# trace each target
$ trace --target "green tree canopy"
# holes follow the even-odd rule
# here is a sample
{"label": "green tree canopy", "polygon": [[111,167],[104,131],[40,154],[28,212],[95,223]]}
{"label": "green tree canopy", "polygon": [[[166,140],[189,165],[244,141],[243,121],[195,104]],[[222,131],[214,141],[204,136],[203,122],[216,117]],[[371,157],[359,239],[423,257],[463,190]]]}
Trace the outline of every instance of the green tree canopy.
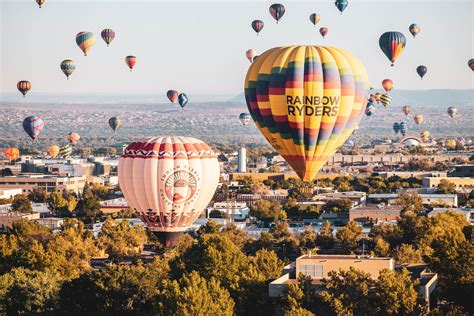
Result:
{"label": "green tree canopy", "polygon": [[32,208],[32,204],[30,200],[25,196],[22,194],[18,194],[16,195],[15,195],[11,205],[12,211],[16,212],[25,213],[31,213],[33,209]]}

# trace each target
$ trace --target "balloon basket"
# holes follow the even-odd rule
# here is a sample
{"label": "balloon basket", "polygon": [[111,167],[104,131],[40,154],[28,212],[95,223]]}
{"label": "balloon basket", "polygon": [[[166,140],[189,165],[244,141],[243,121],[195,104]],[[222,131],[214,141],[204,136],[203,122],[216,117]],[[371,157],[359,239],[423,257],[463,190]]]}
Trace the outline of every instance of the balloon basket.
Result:
{"label": "balloon basket", "polygon": [[153,231],[153,233],[158,239],[166,248],[170,248],[176,245],[177,241],[184,233],[183,231],[175,232],[161,232]]}

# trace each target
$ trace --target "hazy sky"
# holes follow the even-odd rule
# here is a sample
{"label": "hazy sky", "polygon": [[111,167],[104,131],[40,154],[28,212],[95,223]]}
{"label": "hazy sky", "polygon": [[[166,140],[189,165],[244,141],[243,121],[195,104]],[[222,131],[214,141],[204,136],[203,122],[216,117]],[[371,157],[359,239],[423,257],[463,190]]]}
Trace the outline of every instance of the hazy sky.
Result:
{"label": "hazy sky", "polygon": [[[276,46],[296,44],[329,45],[345,48],[361,59],[368,72],[371,83],[377,87],[383,78],[392,78],[399,89],[473,89],[473,75],[466,62],[474,56],[473,25],[474,13],[473,1],[419,1],[415,0],[399,1],[367,1],[349,0],[349,5],[342,16],[334,5],[334,0],[316,1],[281,1],[287,12],[277,25],[267,10],[274,1],[128,1],[71,1],[47,0],[40,10],[34,0],[1,0],[1,92],[14,92],[18,80],[31,80],[32,92],[89,93],[139,93],[162,94],[169,88],[196,94],[240,94],[243,90],[243,83],[249,63],[244,52],[251,47],[261,52]],[[386,31],[402,31],[407,39],[406,49],[393,67],[378,47],[379,36]],[[86,58],[75,44],[75,34],[81,31],[91,31],[96,35],[97,41]],[[64,59],[74,59],[78,66],[68,82],[58,66]],[[99,36],[103,28],[113,28],[117,36],[108,48]],[[250,26],[253,19],[262,19],[266,24],[258,37]],[[126,55],[137,55],[137,64],[131,74],[124,61]],[[421,64],[428,66],[428,73],[421,81],[414,69]],[[415,40],[407,30],[412,22],[422,27]],[[322,18],[316,28],[309,22],[309,14],[319,12]],[[318,31],[320,26],[328,26],[329,33],[324,41]]]}

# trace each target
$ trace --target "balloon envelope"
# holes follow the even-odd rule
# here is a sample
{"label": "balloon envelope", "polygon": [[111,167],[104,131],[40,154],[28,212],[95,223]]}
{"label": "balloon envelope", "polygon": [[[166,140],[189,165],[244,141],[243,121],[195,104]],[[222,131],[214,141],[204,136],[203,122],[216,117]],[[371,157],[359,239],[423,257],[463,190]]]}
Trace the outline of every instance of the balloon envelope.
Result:
{"label": "balloon envelope", "polygon": [[251,25],[253,29],[257,34],[258,35],[261,30],[262,30],[264,26],[264,22],[260,20],[254,20],[251,24]]}
{"label": "balloon envelope", "polygon": [[60,150],[59,146],[55,145],[50,145],[52,146],[49,146],[47,151],[49,155],[53,158],[54,158],[58,155]]}
{"label": "balloon envelope", "polygon": [[285,7],[281,4],[272,4],[269,9],[269,11],[272,17],[278,22],[284,14],[285,12]]}
{"label": "balloon envelope", "polygon": [[348,5],[348,0],[336,0],[335,5],[337,8],[341,13],[341,15],[344,10],[345,10]]}
{"label": "balloon envelope", "polygon": [[182,107],[180,108],[184,108],[188,102],[188,98],[186,94],[185,93],[181,93],[180,95],[179,93],[178,100],[178,104]]}
{"label": "balloon envelope", "polygon": [[311,181],[319,170],[351,134],[363,115],[367,103],[368,77],[362,64],[354,57],[346,51],[335,47],[313,46],[290,46],[273,48],[260,55],[249,68],[245,82],[245,96],[249,111],[258,128],[268,141],[283,157],[304,181]]}
{"label": "balloon envelope", "polygon": [[23,127],[25,131],[32,139],[36,139],[42,131],[44,127],[44,123],[42,119],[36,116],[30,116],[26,118],[25,118],[23,122]]}
{"label": "balloon envelope", "polygon": [[421,79],[422,79],[427,72],[427,67],[423,65],[419,65],[421,66],[418,66],[416,70]]}
{"label": "balloon envelope", "polygon": [[250,114],[246,113],[241,113],[239,116],[239,120],[241,124],[245,126],[249,124],[251,120],[251,118]]}
{"label": "balloon envelope", "polygon": [[409,26],[409,30],[410,32],[413,36],[414,38],[420,31],[420,27],[416,24],[412,24]]}
{"label": "balloon envelope", "polygon": [[323,38],[325,38],[325,36],[326,36],[328,32],[328,28],[326,27],[321,27],[319,31]]}
{"label": "balloon envelope", "polygon": [[170,101],[170,102],[175,103],[178,99],[178,95],[179,95],[178,91],[174,90],[168,90],[167,92],[167,96]]}
{"label": "balloon envelope", "polygon": [[31,83],[28,81],[24,80],[17,82],[17,88],[21,93],[23,96],[24,98],[26,94],[31,88]]}
{"label": "balloon envelope", "polygon": [[130,55],[126,57],[125,60],[126,65],[127,65],[130,69],[131,72],[136,63],[136,56]]}
{"label": "balloon envelope", "polygon": [[62,159],[67,159],[71,157],[72,153],[72,147],[69,145],[64,145],[59,148],[59,157],[64,158]]}
{"label": "balloon envelope", "polygon": [[402,110],[405,115],[408,115],[410,112],[410,107],[406,105],[404,106],[403,106]]}
{"label": "balloon envelope", "polygon": [[76,43],[83,52],[85,57],[90,49],[94,44],[96,40],[95,36],[93,33],[89,32],[81,32],[76,35]]}
{"label": "balloon envelope", "polygon": [[404,50],[406,43],[406,38],[402,33],[398,32],[385,32],[380,36],[379,41],[379,45],[381,49],[386,56],[391,62],[391,66],[393,66],[396,60]]}
{"label": "balloon envelope", "polygon": [[248,60],[252,63],[257,53],[256,53],[255,49],[250,49],[246,51],[246,56]]}
{"label": "balloon envelope", "polygon": [[418,114],[414,116],[414,120],[417,125],[420,125],[423,121],[423,115],[419,114]]}
{"label": "balloon envelope", "polygon": [[449,107],[447,111],[447,112],[450,117],[454,117],[457,113],[458,111],[456,107]]}
{"label": "balloon envelope", "polygon": [[121,121],[119,117],[111,117],[108,122],[110,127],[112,128],[114,132],[120,127],[121,123]]}
{"label": "balloon envelope", "polygon": [[468,66],[469,66],[471,70],[474,70],[474,59],[470,59],[468,62]]}
{"label": "balloon envelope", "polygon": [[393,88],[393,81],[390,79],[384,79],[382,82],[382,86],[384,89],[384,90],[388,92],[392,90]]}
{"label": "balloon envelope", "polygon": [[392,100],[392,99],[388,93],[385,93],[381,95],[379,99],[380,103],[383,103],[381,104],[385,107],[388,107],[390,104]]}
{"label": "balloon envelope", "polygon": [[76,145],[78,142],[80,138],[80,135],[78,133],[70,132],[66,137],[66,138],[72,145]]}
{"label": "balloon envelope", "polygon": [[18,159],[20,157],[20,153],[18,148],[5,148],[3,151],[3,156],[10,161]]}
{"label": "balloon envelope", "polygon": [[39,8],[42,8],[42,6],[45,2],[45,0],[36,0],[37,5],[38,3]]}
{"label": "balloon envelope", "polygon": [[156,232],[182,232],[198,218],[213,196],[219,179],[219,165],[216,155],[208,145],[198,139],[187,137],[151,137],[128,145],[119,159],[118,168],[118,174],[120,186],[125,198],[130,206],[138,213],[143,221],[150,230]]}
{"label": "balloon envelope", "polygon": [[75,61],[67,59],[69,60],[63,60],[60,65],[60,67],[63,73],[66,75],[67,79],[69,79],[69,77],[74,71],[76,67]]}
{"label": "balloon envelope", "polygon": [[107,28],[107,29],[102,30],[101,35],[102,38],[106,43],[108,47],[111,42],[112,42],[115,37],[115,32],[111,29]]}
{"label": "balloon envelope", "polygon": [[320,15],[318,13],[315,13],[311,14],[309,18],[312,24],[316,25],[320,20]]}

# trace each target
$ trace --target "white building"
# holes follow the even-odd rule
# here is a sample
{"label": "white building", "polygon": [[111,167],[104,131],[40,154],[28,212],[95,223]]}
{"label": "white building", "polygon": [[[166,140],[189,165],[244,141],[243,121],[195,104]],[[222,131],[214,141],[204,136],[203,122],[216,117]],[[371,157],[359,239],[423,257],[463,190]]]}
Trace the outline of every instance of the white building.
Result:
{"label": "white building", "polygon": [[22,192],[24,191],[20,188],[0,188],[0,199],[9,199],[14,197],[15,195],[24,193]]}
{"label": "white building", "polygon": [[225,202],[218,202],[214,203],[212,207],[206,208],[206,218],[209,218],[210,213],[215,210],[225,213],[229,212],[229,218],[239,221],[244,221],[249,215],[250,210],[245,202],[235,202],[229,201],[229,203]]}
{"label": "white building", "polygon": [[238,155],[238,172],[241,173],[245,173],[247,172],[246,163],[246,148],[243,146],[239,148]]}

